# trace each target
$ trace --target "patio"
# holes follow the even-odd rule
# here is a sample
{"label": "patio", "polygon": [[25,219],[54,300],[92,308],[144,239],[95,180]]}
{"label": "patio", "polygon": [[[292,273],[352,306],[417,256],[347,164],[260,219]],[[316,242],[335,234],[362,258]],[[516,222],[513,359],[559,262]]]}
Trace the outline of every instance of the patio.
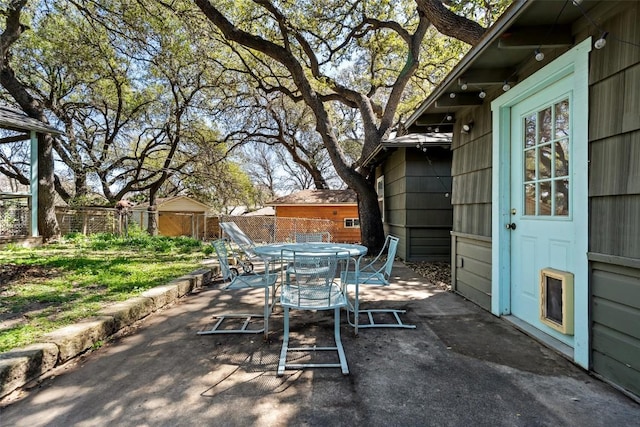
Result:
{"label": "patio", "polygon": [[[216,283],[182,299],[144,319],[101,348],[53,371],[47,378],[0,409],[3,424],[18,426],[95,425],[141,426],[220,425],[226,426],[273,425],[457,426],[462,425],[575,425],[588,426],[633,425],[640,415],[640,406],[617,390],[591,376],[562,357],[464,299],[429,283],[399,261],[395,263],[392,291],[367,290],[363,303],[385,297],[391,306],[407,309],[406,319],[417,325],[417,329],[363,329],[357,338],[343,321],[342,338],[351,374],[343,377],[339,369],[322,369],[288,372],[281,378],[275,376],[282,336],[282,312],[278,308],[272,318],[270,342],[263,342],[261,334],[200,336],[195,334],[212,322],[211,316],[231,307],[262,304],[261,291],[222,292]],[[332,336],[332,315],[318,312],[319,323],[303,323],[309,316],[292,316],[291,332],[314,327],[313,335]]]}

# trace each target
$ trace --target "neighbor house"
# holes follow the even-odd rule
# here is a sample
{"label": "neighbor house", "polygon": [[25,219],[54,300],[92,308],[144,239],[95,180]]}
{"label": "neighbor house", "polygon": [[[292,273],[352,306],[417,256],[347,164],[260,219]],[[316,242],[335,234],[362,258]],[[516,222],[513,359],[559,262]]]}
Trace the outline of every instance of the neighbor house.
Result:
{"label": "neighbor house", "polygon": [[[437,124],[441,132],[452,132],[452,188],[453,224],[451,234],[452,285],[455,291],[534,336],[578,364],[632,394],[640,395],[640,25],[640,1],[562,0],[515,0],[477,45],[472,48],[404,124],[401,134],[426,133]],[[389,165],[381,164],[377,173],[388,181]],[[390,203],[387,183],[384,203]]]}
{"label": "neighbor house", "polygon": [[277,218],[303,218],[331,220],[330,231],[332,240],[338,242],[361,242],[360,225],[356,193],[352,190],[303,190],[276,199],[266,204],[275,208],[275,214]]}
{"label": "neighbor house", "polygon": [[[192,198],[185,196],[176,196],[174,197],[157,199],[155,215],[157,215],[158,227],[158,234],[164,236],[186,236],[201,239],[206,239],[209,233],[207,229],[210,225],[206,218],[211,212],[211,207]],[[132,207],[132,219],[138,223],[142,229],[146,229],[148,224],[148,203],[143,203]]]}

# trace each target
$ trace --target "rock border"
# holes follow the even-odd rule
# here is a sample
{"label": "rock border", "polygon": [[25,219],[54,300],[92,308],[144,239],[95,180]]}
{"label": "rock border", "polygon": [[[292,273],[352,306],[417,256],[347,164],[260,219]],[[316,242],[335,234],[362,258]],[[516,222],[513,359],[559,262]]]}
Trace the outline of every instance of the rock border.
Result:
{"label": "rock border", "polygon": [[59,329],[45,335],[42,342],[14,349],[0,354],[0,399],[3,398],[53,369],[86,352],[98,343],[107,339],[122,329],[211,282],[217,267],[202,268],[173,280],[167,284],[152,288],[144,292],[138,297],[106,307],[100,311],[99,315]]}

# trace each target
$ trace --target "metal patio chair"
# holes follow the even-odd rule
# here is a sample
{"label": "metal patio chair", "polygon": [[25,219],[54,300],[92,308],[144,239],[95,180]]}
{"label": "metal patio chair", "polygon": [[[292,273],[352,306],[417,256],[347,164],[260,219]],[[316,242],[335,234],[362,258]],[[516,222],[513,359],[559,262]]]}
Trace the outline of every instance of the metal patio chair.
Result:
{"label": "metal patio chair", "polygon": [[[268,268],[264,273],[256,273],[254,272],[239,274],[238,270],[229,265],[229,253],[227,249],[227,242],[221,238],[211,243],[218,258],[223,279],[225,282],[229,282],[224,288],[224,290],[257,289],[264,289],[264,309],[263,313],[233,313],[221,314],[214,317],[218,320],[211,329],[197,332],[198,335],[222,334],[231,334],[235,333],[246,334],[254,334],[264,332],[266,339],[268,335],[268,321],[272,306],[269,299],[270,291],[275,293],[275,285],[278,275],[276,272],[270,272]],[[223,327],[223,323],[229,319],[244,319],[240,327],[232,328]],[[256,318],[263,318],[262,328],[256,329],[249,329],[250,323]]]}
{"label": "metal patio chair", "polygon": [[[341,272],[341,279],[342,285],[346,287],[351,286],[355,286],[355,297],[352,303],[350,299],[347,311],[347,319],[350,325],[355,328],[355,333],[358,334],[358,328],[407,328],[412,329],[417,327],[411,324],[405,324],[400,317],[400,314],[406,313],[407,310],[382,308],[377,308],[362,310],[359,306],[359,296],[363,285],[370,286],[386,287],[390,285],[390,279],[399,240],[396,236],[388,235],[386,239],[383,247],[376,257],[370,262],[364,266],[360,267],[358,271],[350,271],[346,269]],[[389,323],[383,322],[379,323],[375,321],[374,314],[391,314],[394,318],[394,323]],[[359,324],[359,317],[362,313],[366,314],[369,322],[364,324]],[[353,312],[353,320],[349,316]],[[386,253],[386,260],[382,261]]]}
{"label": "metal patio chair", "polygon": [[[338,254],[310,254],[306,252],[302,254],[292,251],[283,250],[282,258],[291,261],[286,282],[281,285],[280,303],[284,311],[284,331],[283,342],[278,365],[277,375],[282,376],[287,369],[320,368],[340,368],[344,376],[349,373],[347,362],[340,336],[340,309],[346,306],[347,301],[340,285],[335,281],[336,271],[339,260],[345,257]],[[289,324],[290,309],[305,310],[334,310],[334,346],[312,346],[290,347]],[[293,363],[287,362],[288,353],[312,353],[317,351],[332,351],[337,352],[339,363]]]}
{"label": "metal patio chair", "polygon": [[254,262],[261,261],[254,251],[255,244],[251,238],[241,229],[237,225],[235,222],[221,222],[219,225],[222,230],[224,235],[228,238],[231,243],[237,247],[242,254],[238,254],[231,246],[232,254],[245,272],[252,272],[254,267]]}

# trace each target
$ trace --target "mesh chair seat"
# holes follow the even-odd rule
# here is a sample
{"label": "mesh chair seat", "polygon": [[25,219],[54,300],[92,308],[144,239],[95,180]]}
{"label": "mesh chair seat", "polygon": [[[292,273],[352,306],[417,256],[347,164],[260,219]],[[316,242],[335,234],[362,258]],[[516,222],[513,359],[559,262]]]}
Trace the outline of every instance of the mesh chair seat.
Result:
{"label": "mesh chair seat", "polygon": [[[271,309],[269,298],[270,291],[275,292],[275,286],[278,276],[275,272],[271,272],[268,270],[263,273],[253,273],[238,274],[237,270],[230,267],[228,260],[229,258],[226,241],[221,238],[211,243],[217,256],[223,278],[224,281],[229,281],[228,285],[223,288],[226,290],[235,290],[251,288],[257,289],[261,288],[264,289],[264,308],[263,313],[227,313],[214,316],[217,320],[213,327],[207,330],[199,331],[197,335],[224,334],[252,334],[264,332],[265,339],[268,339],[268,320]],[[239,319],[241,323],[239,327],[231,328],[227,328],[225,322],[233,319]],[[255,319],[262,319],[262,327],[257,329],[250,329],[249,327]]]}
{"label": "mesh chair seat", "polygon": [[[335,278],[339,259],[344,259],[344,255],[339,258],[337,253],[312,255],[307,252],[302,254],[291,251],[283,250],[282,259],[292,260],[291,267],[287,272],[285,283],[281,285],[280,303],[283,308],[284,316],[284,329],[283,342],[278,367],[277,375],[282,376],[287,369],[319,368],[340,368],[344,375],[349,373],[346,358],[340,336],[340,315],[341,307],[346,307],[347,301],[340,285],[335,282]],[[323,347],[315,346],[290,347],[289,324],[290,309],[305,310],[334,310],[334,337],[335,345]],[[286,356],[292,352],[307,352],[330,351],[337,352],[339,361],[335,363],[289,363]]]}
{"label": "mesh chair seat", "polygon": [[[410,324],[405,324],[401,319],[400,314],[405,314],[407,310],[383,308],[378,308],[362,310],[359,306],[360,285],[385,286],[389,286],[390,282],[391,274],[399,240],[397,237],[388,235],[382,249],[374,259],[366,265],[360,268],[358,272],[345,270],[341,274],[341,281],[344,287],[352,286],[355,287],[355,297],[353,303],[349,300],[347,317],[348,323],[355,328],[355,333],[358,334],[358,328],[406,328],[413,329],[417,326]],[[376,322],[374,315],[378,314],[387,314],[393,316],[393,322]],[[366,315],[368,323],[361,324],[358,317],[362,314]],[[386,253],[386,260],[382,261]],[[353,319],[349,315],[353,313]]]}
{"label": "mesh chair seat", "polygon": [[340,287],[336,284],[332,284],[328,294],[326,288],[318,286],[309,286],[300,292],[296,289],[289,287],[283,288],[280,297],[280,305],[292,308],[311,310],[325,310],[332,309],[336,307],[344,307],[347,303],[346,298]]}

